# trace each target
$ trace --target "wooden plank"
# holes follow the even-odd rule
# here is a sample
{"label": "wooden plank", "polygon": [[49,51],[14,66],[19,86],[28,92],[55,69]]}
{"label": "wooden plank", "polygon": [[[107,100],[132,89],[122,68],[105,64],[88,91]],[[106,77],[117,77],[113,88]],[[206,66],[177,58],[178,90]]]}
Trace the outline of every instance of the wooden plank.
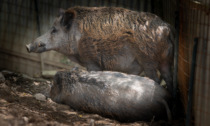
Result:
{"label": "wooden plank", "polygon": [[[29,55],[22,53],[16,52],[9,50],[1,48],[0,49],[0,53],[4,53],[10,55],[23,58],[29,60],[35,61],[36,62],[40,62],[40,59],[37,57]],[[47,60],[45,62],[46,65],[49,65],[57,67],[66,69],[70,69],[71,67],[71,66],[55,62],[54,62]]]}

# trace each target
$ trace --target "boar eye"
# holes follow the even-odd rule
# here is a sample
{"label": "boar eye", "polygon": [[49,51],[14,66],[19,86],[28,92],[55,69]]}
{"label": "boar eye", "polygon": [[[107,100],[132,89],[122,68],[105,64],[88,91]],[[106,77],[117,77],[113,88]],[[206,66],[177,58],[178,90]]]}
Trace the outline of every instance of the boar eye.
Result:
{"label": "boar eye", "polygon": [[52,34],[57,32],[57,29],[54,27],[52,27],[51,35]]}

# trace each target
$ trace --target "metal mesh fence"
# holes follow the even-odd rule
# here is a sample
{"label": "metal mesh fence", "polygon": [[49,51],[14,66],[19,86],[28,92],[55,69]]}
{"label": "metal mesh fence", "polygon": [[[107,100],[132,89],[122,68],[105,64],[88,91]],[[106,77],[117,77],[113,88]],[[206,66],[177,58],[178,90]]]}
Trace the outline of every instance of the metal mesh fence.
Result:
{"label": "metal mesh fence", "polygon": [[[178,0],[61,0],[63,1],[55,0],[1,0],[0,3],[0,69],[7,69],[28,74],[32,76],[40,74],[41,70],[64,69],[69,69],[75,65],[64,56],[53,51],[43,53],[41,57],[40,54],[27,54],[24,44],[29,43],[39,35],[38,29],[40,28],[41,34],[47,31],[47,30],[53,22],[58,12],[59,8],[63,8],[66,9],[73,6],[117,6],[139,11],[146,11],[154,13],[160,16],[164,20],[174,25],[175,21],[175,12]],[[209,94],[210,86],[210,58],[209,29],[210,25],[209,24],[210,20],[209,11],[210,0],[201,0],[197,1],[193,0],[179,0],[179,13],[180,17],[179,28],[180,26],[179,35],[178,81],[183,103],[186,111],[187,104],[189,85],[188,85],[190,77],[193,47],[193,42],[195,38],[198,38],[198,47],[196,65],[196,75],[194,79],[195,84],[194,87],[194,102],[193,109],[194,111],[195,125],[201,126],[206,125],[210,125],[208,118],[210,114]],[[40,27],[37,24],[37,15],[39,22]],[[41,61],[45,65],[42,69]],[[37,11],[36,11],[36,2],[37,4]]]}
{"label": "metal mesh fence", "polygon": [[[30,42],[38,36],[39,36],[37,30],[38,30],[37,21],[36,17],[37,13],[35,9],[35,0],[28,1],[22,0],[13,1],[13,0],[1,1],[0,20],[0,25],[1,23],[0,29],[1,51],[0,60],[1,68],[4,68],[19,72],[26,73],[32,75],[40,74],[41,70],[40,59],[40,54],[28,54],[25,48],[25,44]],[[38,13],[40,24],[41,33],[43,33],[49,28],[53,21],[53,16],[55,16],[58,7],[61,6],[66,7],[71,3],[66,1],[61,2],[57,1],[51,1],[38,1],[38,9],[39,13]],[[63,64],[59,62],[65,57],[55,52],[47,52],[46,54],[42,54],[44,61],[46,70],[55,69],[66,68],[70,67]]]}
{"label": "metal mesh fence", "polygon": [[[61,0],[63,1],[55,0],[1,0],[0,3],[0,69],[7,69],[28,74],[32,76],[40,74],[41,70],[69,69],[76,65],[70,61],[64,56],[53,51],[43,53],[42,55],[33,53],[29,55],[25,48],[25,44],[29,43],[39,35],[38,29],[40,28],[41,34],[47,31],[47,30],[53,22],[58,12],[59,8],[63,8],[66,9],[73,6],[116,6],[138,11],[146,11],[154,13],[161,17],[165,21],[169,22],[170,24],[174,25],[175,21],[175,13],[178,0]],[[190,79],[192,58],[193,46],[194,39],[198,37],[198,47],[196,65],[196,75],[194,79],[195,84],[194,87],[194,100],[193,105],[194,119],[193,123],[199,126],[210,125],[210,120],[208,120],[210,113],[210,96],[209,92],[210,88],[210,46],[209,42],[210,30],[209,10],[210,0],[201,0],[197,1],[193,0],[179,0],[179,14],[180,18],[179,27],[179,42],[178,75],[179,88],[181,93],[183,103],[187,111],[187,105],[189,86],[188,84]],[[41,69],[41,60],[43,60],[44,68]],[[39,18],[39,27],[37,24],[37,14]],[[37,12],[35,7],[36,2],[38,11]]]}
{"label": "metal mesh fence", "polygon": [[179,54],[178,75],[180,92],[181,92],[185,109],[186,111],[188,97],[189,87],[188,82],[189,84],[190,75],[192,71],[190,67],[193,61],[192,60],[193,44],[195,38],[198,39],[197,54],[196,66],[195,70],[194,87],[194,103],[193,107],[194,113],[194,119],[193,123],[198,126],[206,126],[210,125],[210,122],[208,118],[210,114],[210,101],[209,97],[210,83],[210,46],[209,41],[210,43],[209,37],[210,25],[209,5],[210,1],[208,0],[195,1],[189,0],[180,1],[180,21]]}

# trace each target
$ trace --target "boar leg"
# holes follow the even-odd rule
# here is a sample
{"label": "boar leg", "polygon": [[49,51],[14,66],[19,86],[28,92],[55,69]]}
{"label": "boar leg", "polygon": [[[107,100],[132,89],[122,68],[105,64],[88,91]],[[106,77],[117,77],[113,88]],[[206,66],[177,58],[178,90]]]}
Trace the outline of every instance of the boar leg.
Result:
{"label": "boar leg", "polygon": [[159,80],[158,75],[156,69],[152,68],[145,68],[147,69],[144,68],[145,75],[151,79],[158,83],[160,83],[160,78]]}
{"label": "boar leg", "polygon": [[168,91],[172,94],[173,94],[173,86],[172,83],[173,85],[172,81],[173,81],[172,77],[171,68],[169,64],[170,63],[166,63],[166,62],[162,64],[160,70],[161,75],[165,81],[167,86]]}
{"label": "boar leg", "polygon": [[94,64],[89,64],[86,66],[88,72],[89,71],[102,71],[102,69],[98,66]]}

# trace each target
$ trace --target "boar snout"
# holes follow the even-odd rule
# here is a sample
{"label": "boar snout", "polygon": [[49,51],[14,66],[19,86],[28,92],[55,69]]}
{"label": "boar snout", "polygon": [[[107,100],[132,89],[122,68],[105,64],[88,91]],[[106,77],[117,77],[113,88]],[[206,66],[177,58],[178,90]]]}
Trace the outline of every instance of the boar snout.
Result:
{"label": "boar snout", "polygon": [[31,44],[27,44],[26,47],[27,50],[30,54],[31,50]]}
{"label": "boar snout", "polygon": [[42,42],[34,42],[34,43],[26,45],[26,48],[29,53],[32,52],[40,53],[46,51],[46,44]]}

